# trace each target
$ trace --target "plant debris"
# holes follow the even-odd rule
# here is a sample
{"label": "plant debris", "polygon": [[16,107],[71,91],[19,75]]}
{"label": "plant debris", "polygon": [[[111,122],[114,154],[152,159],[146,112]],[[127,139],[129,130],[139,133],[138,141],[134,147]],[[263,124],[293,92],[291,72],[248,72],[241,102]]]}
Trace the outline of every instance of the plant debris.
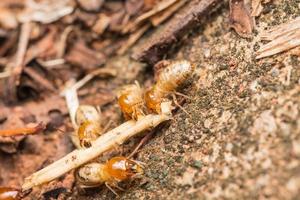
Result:
{"label": "plant debris", "polygon": [[275,27],[261,33],[260,36],[262,40],[269,40],[270,42],[262,46],[257,52],[256,60],[257,59],[259,59],[277,54],[288,50],[296,47],[300,45],[300,19],[299,17],[295,19],[288,22]]}
{"label": "plant debris", "polygon": [[135,59],[153,64],[160,60],[166,52],[174,42],[178,42],[186,33],[198,23],[201,18],[212,12],[214,8],[218,7],[221,2],[220,0],[192,0],[177,13],[176,13],[174,17],[161,28],[157,30],[145,41],[141,42],[141,44],[135,48],[132,57]]}
{"label": "plant debris", "polygon": [[[88,163],[105,163],[115,156],[130,157],[144,163],[144,174],[136,179],[118,184],[126,191],[118,193],[121,199],[257,199],[261,198],[282,199],[298,199],[300,182],[298,170],[300,165],[299,118],[299,59],[298,36],[300,7],[298,0],[280,0],[276,1],[262,0],[227,1],[217,0],[69,0],[0,0],[0,130],[33,133],[40,121],[46,126],[40,133],[4,137],[0,135],[0,185],[21,190],[21,186],[34,188],[27,190],[25,199],[116,199],[115,195],[105,187],[82,188],[77,178],[78,165],[88,169]],[[127,123],[118,105],[118,91],[124,86],[138,82],[143,91],[149,91],[153,86],[170,77],[172,85],[181,77],[175,76],[160,77],[168,71],[173,74],[175,70],[166,68],[167,60],[187,60],[195,64],[194,74],[179,89],[178,98],[172,94],[165,94],[167,99],[173,97],[172,105],[178,101],[181,109],[174,109],[171,116],[150,113],[147,107],[141,107],[145,115]],[[72,118],[79,104],[101,109],[101,118],[94,119],[103,129],[101,137],[77,149],[70,138],[81,124]],[[153,130],[153,119],[158,123],[170,119]],[[238,31],[230,31],[232,18]],[[156,94],[165,89],[155,85]],[[25,128],[30,124],[36,124],[29,132]],[[23,180],[33,174],[32,179]],[[250,32],[244,36],[244,30]],[[159,108],[151,112],[160,112]],[[231,2],[238,2],[237,7]]]}
{"label": "plant debris", "polygon": [[35,134],[45,129],[45,126],[42,122],[37,124],[28,124],[27,127],[23,128],[19,128],[7,130],[0,130],[0,136],[4,137],[8,137],[22,135],[30,135]]}
{"label": "plant debris", "polygon": [[251,37],[254,27],[254,20],[251,16],[250,13],[249,8],[245,5],[244,0],[231,0],[229,1],[230,9],[230,17],[229,15],[230,26],[242,37],[247,38]]}

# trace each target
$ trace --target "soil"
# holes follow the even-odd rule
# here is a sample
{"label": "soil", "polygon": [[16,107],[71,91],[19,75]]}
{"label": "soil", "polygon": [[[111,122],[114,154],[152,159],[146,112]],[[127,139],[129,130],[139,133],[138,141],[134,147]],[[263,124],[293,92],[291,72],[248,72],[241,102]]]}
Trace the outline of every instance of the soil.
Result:
{"label": "soil", "polygon": [[[119,185],[127,190],[119,193],[119,199],[297,199],[300,195],[300,89],[299,47],[272,57],[255,60],[255,52],[263,44],[259,39],[259,32],[268,27],[280,24],[296,17],[300,11],[300,0],[279,0],[265,4],[262,14],[256,20],[256,30],[252,38],[243,39],[230,29],[228,23],[229,8],[225,5],[209,18],[203,26],[195,27],[167,59],[186,59],[196,64],[197,68],[195,75],[180,92],[190,96],[185,101],[184,107],[189,115],[179,109],[172,120],[157,128],[154,137],[140,149],[135,159],[146,164],[144,176]],[[22,183],[23,178],[71,151],[73,147],[68,136],[70,122],[66,116],[64,122],[65,133],[58,131],[27,137],[18,152],[12,155],[0,154],[0,184],[19,187]],[[26,199],[116,199],[115,195],[104,186],[83,191],[75,184],[72,172],[58,180],[35,189]],[[114,58],[106,64],[124,71],[111,80],[97,80],[91,83],[88,88],[96,86],[109,93],[124,84],[138,80],[146,86],[153,81],[151,68],[130,59],[130,54],[123,57]],[[80,99],[82,103],[101,105],[104,117],[113,121],[115,126],[123,120],[115,101],[109,102],[87,96],[94,94],[90,94]],[[140,138],[133,139],[112,153],[127,155]],[[105,160],[105,155],[101,160]]]}

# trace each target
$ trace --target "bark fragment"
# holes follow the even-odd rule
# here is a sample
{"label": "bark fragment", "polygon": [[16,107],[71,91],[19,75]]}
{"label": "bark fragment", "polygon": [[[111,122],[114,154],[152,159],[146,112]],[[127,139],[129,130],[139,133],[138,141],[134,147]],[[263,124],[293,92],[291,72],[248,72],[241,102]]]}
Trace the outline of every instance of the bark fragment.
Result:
{"label": "bark fragment", "polygon": [[250,14],[249,10],[246,6],[244,2],[244,0],[230,0],[230,17],[229,15],[230,21],[230,26],[235,30],[237,34],[244,38],[248,38],[251,36],[254,26],[254,21]]}
{"label": "bark fragment", "polygon": [[199,22],[200,18],[204,17],[222,2],[222,0],[192,0],[184,7],[169,21],[160,29],[156,30],[150,37],[134,50],[132,57],[137,60],[144,61],[151,64],[155,63],[160,60],[165,53],[171,45],[179,40],[193,27]]}

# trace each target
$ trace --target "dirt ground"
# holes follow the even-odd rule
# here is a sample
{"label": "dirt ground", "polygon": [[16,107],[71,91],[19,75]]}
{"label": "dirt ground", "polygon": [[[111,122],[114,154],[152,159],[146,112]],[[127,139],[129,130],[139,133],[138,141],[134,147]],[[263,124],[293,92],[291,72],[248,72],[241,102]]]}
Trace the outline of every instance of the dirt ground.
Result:
{"label": "dirt ground", "polygon": [[[300,11],[300,0],[278,0],[266,4],[262,13],[256,20],[256,30],[252,38],[244,39],[238,36],[228,25],[229,8],[224,5],[202,26],[194,28],[168,59],[186,59],[196,64],[197,68],[195,75],[182,92],[191,96],[184,105],[190,116],[178,109],[173,119],[156,129],[155,136],[140,150],[135,159],[146,163],[145,174],[132,182],[120,184],[127,190],[121,193],[119,199],[298,199],[300,195],[300,89],[299,48],[267,58],[256,60],[255,53],[263,43],[259,39],[259,32],[268,27],[280,24],[296,17]],[[0,185],[20,186],[24,178],[74,149],[67,134],[70,124],[66,110],[62,112],[65,133],[54,131],[40,135],[30,136],[23,141],[18,152],[14,154],[0,153]],[[117,197],[105,187],[82,191],[76,186],[72,172],[61,179],[33,190],[27,199],[83,199],[114,199]],[[151,68],[132,60],[127,56],[115,58],[107,64],[125,72],[109,81],[99,80],[90,83],[91,88],[97,86],[105,94],[125,83],[130,83],[136,79],[149,85],[153,76]],[[101,92],[98,101],[89,89],[88,94],[81,101],[88,104],[102,105],[104,117],[118,123],[122,118],[115,101],[106,104],[106,100],[101,99]],[[140,138],[135,138],[112,154],[126,155]],[[51,188],[56,190],[46,193]]]}

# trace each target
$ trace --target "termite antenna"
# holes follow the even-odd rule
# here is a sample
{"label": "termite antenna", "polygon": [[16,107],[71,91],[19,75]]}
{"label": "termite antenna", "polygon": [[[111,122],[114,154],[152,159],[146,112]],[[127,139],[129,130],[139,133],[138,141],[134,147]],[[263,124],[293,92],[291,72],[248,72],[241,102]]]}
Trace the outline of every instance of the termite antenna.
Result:
{"label": "termite antenna", "polygon": [[140,141],[139,143],[127,158],[131,158],[135,156],[138,152],[138,150],[150,140],[154,134],[154,130],[151,131],[144,136]]}
{"label": "termite antenna", "polygon": [[172,97],[175,105],[177,106],[191,118],[191,115],[178,103],[175,95],[176,94],[172,94]]}
{"label": "termite antenna", "polygon": [[118,197],[119,197],[119,194],[108,184],[110,183],[105,182],[105,186],[111,191]]}
{"label": "termite antenna", "polygon": [[176,91],[172,92],[176,95],[183,97],[187,99],[192,100],[192,98],[182,93]]}

